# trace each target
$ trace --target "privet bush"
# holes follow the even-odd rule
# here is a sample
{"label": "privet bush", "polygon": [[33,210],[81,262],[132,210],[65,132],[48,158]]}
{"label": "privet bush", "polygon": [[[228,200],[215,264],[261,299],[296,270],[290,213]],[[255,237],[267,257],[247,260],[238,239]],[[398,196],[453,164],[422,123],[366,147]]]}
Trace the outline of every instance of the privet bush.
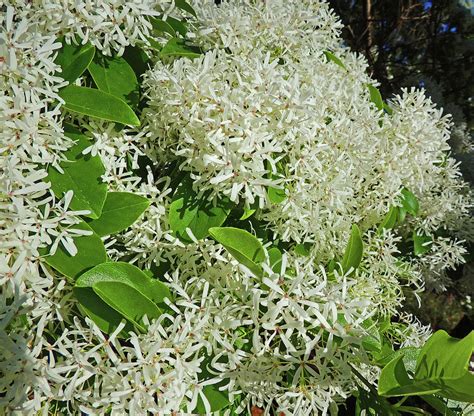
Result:
{"label": "privet bush", "polygon": [[473,401],[474,381],[468,367],[474,341],[472,336],[456,342],[441,331],[433,335],[416,318],[401,311],[405,291],[419,293],[426,285],[442,290],[446,284],[445,271],[465,261],[465,240],[472,241],[471,194],[448,150],[450,119],[418,90],[407,90],[385,102],[367,72],[366,61],[343,46],[339,36],[340,23],[324,1],[234,1],[217,6],[211,1],[196,1],[194,7],[183,1],[48,1],[0,1],[0,138],[1,233],[0,252],[0,407],[7,414],[229,414],[303,415],[337,413],[339,405],[355,394],[359,411],[368,414],[398,414],[418,410],[383,397],[421,395],[435,409],[456,412],[463,402]]}

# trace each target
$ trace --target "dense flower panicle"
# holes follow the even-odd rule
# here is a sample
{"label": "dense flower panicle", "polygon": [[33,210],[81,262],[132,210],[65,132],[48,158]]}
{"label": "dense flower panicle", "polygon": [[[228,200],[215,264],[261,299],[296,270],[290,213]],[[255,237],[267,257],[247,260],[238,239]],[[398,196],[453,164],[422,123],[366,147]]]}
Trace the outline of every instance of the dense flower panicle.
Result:
{"label": "dense flower panicle", "polygon": [[123,54],[125,47],[139,43],[147,43],[152,33],[152,25],[147,18],[175,13],[180,14],[171,0],[135,0],[131,1],[117,0],[95,1],[61,1],[39,0],[30,1],[18,0],[2,2],[13,7],[19,12],[31,20],[39,33],[51,33],[57,36],[64,36],[67,43],[77,43],[84,44],[89,42],[100,50],[106,55],[110,55],[115,52],[119,55]]}
{"label": "dense flower panicle", "polygon": [[[121,54],[128,45],[146,45],[151,34],[150,16],[181,14],[172,0],[78,2],[74,1],[0,1],[0,238],[0,412],[26,414],[55,412],[122,415],[194,413],[199,403],[210,413],[204,389],[215,384],[236,401],[235,412],[246,414],[256,405],[266,414],[282,412],[287,415],[330,414],[359,386],[351,371],[355,368],[373,383],[381,371],[371,363],[364,344],[382,319],[398,318],[385,335],[397,345],[420,347],[431,332],[413,317],[399,312],[407,289],[417,294],[426,284],[443,289],[446,270],[464,261],[464,240],[473,240],[474,224],[468,217],[473,198],[448,151],[450,121],[421,91],[405,90],[389,103],[394,113],[386,115],[372,103],[367,85],[376,85],[366,73],[367,62],[343,46],[338,33],[342,27],[324,0],[227,1],[217,7],[212,0],[194,1],[199,18],[190,25],[190,37],[205,50],[200,58],[163,60],[151,55],[154,65],[144,76],[145,105],[141,129],[117,128],[114,124],[82,116],[61,116],[62,101],[56,93],[64,84],[54,60],[61,35],[69,42],[91,43],[105,55]],[[71,211],[72,191],[57,199],[49,189],[46,166],[57,168],[71,144],[61,128],[64,120],[80,125],[90,142],[82,153],[100,156],[106,170],[102,178],[110,190],[130,192],[147,197],[151,204],[139,221],[119,234],[103,237],[110,260],[131,262],[161,278],[171,290],[170,311],[151,322],[144,316],[147,333],[130,333],[126,342],[120,338],[123,324],[106,337],[90,319],[80,317],[70,282],[41,261],[41,248],[53,253],[60,247],[76,255],[75,237],[85,233],[75,227],[84,211]],[[226,197],[236,205],[259,208],[255,216],[267,227],[276,242],[311,243],[306,257],[291,248],[283,254],[280,270],[271,266],[267,251],[261,278],[257,278],[210,237],[185,244],[171,232],[168,214],[175,186],[172,167],[189,172],[198,195],[209,192],[211,198]],[[327,270],[329,260],[342,257],[354,222],[362,229],[365,249],[360,266],[355,271]],[[403,186],[414,192],[420,204],[419,216],[407,216],[404,224],[394,230],[375,230],[392,206],[400,205]],[[400,260],[400,242],[415,230],[432,237],[429,253],[411,260]],[[279,204],[269,200],[268,188],[282,189],[286,197]],[[346,67],[329,60],[324,51],[331,51]]]}

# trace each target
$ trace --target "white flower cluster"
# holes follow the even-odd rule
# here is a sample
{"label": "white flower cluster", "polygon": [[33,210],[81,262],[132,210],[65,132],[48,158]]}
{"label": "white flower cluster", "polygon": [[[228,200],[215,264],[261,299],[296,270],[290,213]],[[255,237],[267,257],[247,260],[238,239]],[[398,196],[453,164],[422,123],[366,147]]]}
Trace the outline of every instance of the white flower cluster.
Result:
{"label": "white flower cluster", "polygon": [[137,43],[148,43],[148,37],[151,36],[152,26],[148,18],[171,14],[175,9],[174,2],[170,0],[138,0],[128,1],[122,0],[92,1],[88,0],[84,1],[36,0],[32,1],[18,0],[11,0],[2,3],[13,7],[35,25],[33,29],[40,33],[51,33],[58,37],[64,36],[67,43],[79,43],[84,44],[89,41],[106,55],[110,55],[114,52],[121,56],[126,46],[133,45]]}
{"label": "white flower cluster", "polygon": [[[281,239],[299,242],[313,242],[321,260],[329,259],[344,248],[351,224],[362,222],[366,229],[380,223],[390,206],[399,204],[400,191],[405,186],[422,200],[422,211],[414,226],[433,232],[445,223],[450,228],[459,229],[460,216],[466,217],[472,201],[454,160],[448,157],[449,121],[421,91],[405,91],[391,102],[393,115],[383,115],[371,101],[367,84],[374,84],[365,74],[366,61],[342,48],[337,35],[338,24],[324,2],[271,1],[262,6],[251,6],[250,2],[227,2],[217,7],[200,5],[203,24],[204,46],[216,45],[200,58],[176,60],[171,66],[160,62],[148,73],[145,82],[150,103],[146,113],[151,134],[150,146],[156,148],[152,157],[159,162],[178,160],[182,169],[190,171],[197,189],[228,197],[235,202],[242,200],[248,206],[257,202],[263,208],[261,216]],[[279,205],[270,205],[267,192],[270,186],[283,189],[287,198]],[[326,59],[324,50],[330,50],[341,59],[346,69]]]}
{"label": "white flower cluster", "polygon": [[[462,222],[472,202],[455,164],[447,155],[448,121],[421,92],[405,91],[390,103],[394,114],[385,116],[370,102],[365,61],[340,46],[340,24],[325,2],[317,0],[232,1],[216,6],[210,0],[195,2],[198,18],[193,37],[207,52],[200,58],[158,62],[144,77],[149,106],[143,112],[143,130],[116,130],[112,124],[81,117],[75,119],[93,140],[84,153],[99,155],[106,169],[103,178],[112,190],[133,192],[148,197],[151,204],[140,220],[123,233],[104,239],[110,260],[126,260],[153,271],[165,280],[173,293],[172,311],[149,323],[147,334],[133,334],[125,341],[118,337],[122,327],[106,337],[93,322],[80,316],[70,283],[39,260],[39,249],[61,244],[73,254],[79,212],[70,211],[71,192],[59,201],[49,194],[45,166],[56,166],[71,143],[62,133],[58,89],[64,85],[53,59],[61,35],[72,42],[92,42],[103,54],[122,53],[126,46],[145,41],[151,30],[147,17],[171,13],[175,7],[172,1],[0,1],[0,46],[0,395],[0,413],[31,415],[39,413],[135,415],[193,413],[200,403],[209,414],[205,388],[216,385],[236,401],[236,412],[246,414],[256,405],[267,414],[304,415],[333,413],[358,385],[353,369],[374,382],[380,370],[371,364],[363,343],[376,330],[377,321],[397,315],[400,323],[389,335],[400,344],[420,346],[430,331],[411,317],[399,314],[404,286],[416,291],[423,289],[423,275],[434,275],[462,260],[464,249],[459,241],[437,236],[425,261],[400,262],[397,245],[413,228],[431,234],[443,227],[465,240],[471,236]],[[213,240],[206,239],[185,245],[172,235],[167,216],[174,186],[170,162],[191,173],[197,191],[260,207],[258,215],[279,240],[313,244],[307,258],[291,250],[283,255],[281,269],[276,272],[264,262],[264,276],[260,282]],[[365,246],[363,261],[354,274],[329,273],[322,265],[343,252],[353,223],[361,224]],[[400,191],[405,185],[420,200],[420,214],[398,230],[373,231],[391,206],[400,204]],[[279,204],[269,202],[268,187],[283,189],[287,197]],[[329,50],[342,60],[346,69],[327,59],[323,52]],[[142,166],[147,157],[153,165]]]}

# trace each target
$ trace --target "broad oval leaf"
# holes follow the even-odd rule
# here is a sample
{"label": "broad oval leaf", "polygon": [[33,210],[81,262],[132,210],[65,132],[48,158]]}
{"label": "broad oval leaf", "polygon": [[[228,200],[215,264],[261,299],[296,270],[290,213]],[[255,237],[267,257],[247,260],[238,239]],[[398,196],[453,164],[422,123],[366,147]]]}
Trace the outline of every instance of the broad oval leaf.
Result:
{"label": "broad oval leaf", "polygon": [[149,206],[149,200],[143,197],[132,193],[122,192],[108,192],[106,197],[101,216],[97,219],[93,220],[88,220],[88,225],[100,236],[110,235],[121,231],[127,228],[137,220]]}
{"label": "broad oval leaf", "polygon": [[[48,255],[46,250],[42,250],[40,254],[44,255],[43,260],[52,267],[64,275],[74,279],[76,279],[83,273],[97,265],[106,261],[107,257],[104,245],[100,237],[94,233],[91,235],[75,237],[74,242],[78,252],[75,256],[71,256],[60,244],[57,249],[54,255]],[[71,226],[71,228],[90,231],[93,230],[84,222]]]}
{"label": "broad oval leaf", "polygon": [[197,15],[195,11],[191,5],[184,0],[175,0],[175,3],[177,7],[189,13],[195,17],[197,17]]}
{"label": "broad oval leaf", "polygon": [[149,65],[150,59],[146,53],[140,48],[136,46],[127,46],[122,56],[128,63],[134,71],[137,77],[139,77],[145,72],[149,69]]}
{"label": "broad oval leaf", "polygon": [[91,318],[98,327],[104,332],[108,334],[112,333],[118,326],[122,320],[126,320],[126,324],[120,335],[122,337],[126,337],[127,333],[134,330],[133,325],[128,321],[117,311],[108,305],[96,294],[92,288],[88,287],[80,287],[74,286],[73,291],[74,295],[79,302],[78,306],[81,312]]}
{"label": "broad oval leaf", "polygon": [[[111,308],[143,331],[145,330],[140,319],[146,314],[150,319],[160,316],[163,309],[167,308],[163,298],[172,299],[171,294],[167,286],[161,282],[151,278],[136,267],[128,263],[120,262],[106,262],[95,267],[82,275],[76,282],[75,288],[91,288],[97,296]],[[100,325],[105,326],[104,322],[112,316],[109,309],[98,307],[89,315],[92,319],[100,321]],[[109,323],[109,327],[116,327],[116,320]],[[85,305],[85,309],[91,310],[90,306]]]}
{"label": "broad oval leaf", "polygon": [[470,402],[474,402],[474,375],[469,369],[469,365],[474,348],[474,331],[461,340],[450,337],[446,332],[441,330],[432,335],[418,355],[414,377],[410,378],[403,362],[403,355],[398,356],[387,364],[382,371],[378,388],[379,394],[386,396],[402,396],[436,394],[453,400]]}
{"label": "broad oval leaf", "polygon": [[185,229],[189,228],[197,240],[202,239],[209,235],[209,229],[212,227],[218,227],[222,225],[228,216],[230,211],[228,202],[223,200],[217,201],[215,205],[204,197],[199,199],[192,188],[192,179],[187,175],[179,185],[173,197],[169,212],[169,220],[171,229],[175,235],[183,241],[188,243],[192,241]]}
{"label": "broad oval leaf", "polygon": [[404,188],[401,192],[401,199],[402,205],[406,212],[407,212],[414,216],[418,215],[419,209],[419,205],[417,197],[411,192],[408,189]]}
{"label": "broad oval leaf", "polygon": [[344,271],[346,272],[353,267],[353,271],[358,267],[361,261],[363,253],[363,243],[360,231],[358,226],[354,224],[352,227],[351,235],[341,264]]}
{"label": "broad oval leaf", "polygon": [[93,290],[103,301],[122,315],[128,320],[136,325],[141,331],[145,332],[145,328],[141,320],[145,314],[150,319],[159,317],[162,313],[161,309],[143,293],[138,291],[130,284],[118,281],[99,281],[92,286]]}
{"label": "broad oval leaf", "polygon": [[122,100],[113,95],[100,90],[86,87],[82,87],[74,85],[70,85],[60,91],[59,95],[66,103],[62,106],[70,111],[90,116],[96,118],[134,126],[140,125],[139,119],[130,107]]}
{"label": "broad oval leaf", "polygon": [[166,22],[178,33],[182,36],[185,37],[187,33],[187,28],[186,24],[181,21],[170,16],[166,16]]}
{"label": "broad oval leaf", "polygon": [[187,45],[183,39],[177,38],[171,38],[162,49],[160,53],[161,57],[170,56],[176,56],[181,57],[196,58],[201,56],[201,52],[200,48],[193,46]]}
{"label": "broad oval leaf", "polygon": [[136,107],[139,102],[139,84],[137,78],[133,69],[123,57],[108,57],[96,54],[88,69],[96,85],[100,90],[113,95],[121,99],[132,107]]}
{"label": "broad oval leaf", "polygon": [[176,35],[176,31],[175,30],[168,22],[158,18],[149,18],[149,20],[153,27],[153,29],[159,32],[162,32],[170,34],[171,36],[175,36]]}
{"label": "broad oval leaf", "polygon": [[89,139],[79,131],[70,126],[65,126],[65,135],[75,141],[75,145],[63,154],[69,160],[59,163],[65,173],[61,173],[52,167],[48,167],[48,175],[45,181],[51,182],[51,188],[57,198],[62,198],[65,192],[72,190],[74,194],[70,206],[74,210],[88,210],[91,212],[87,216],[91,218],[98,218],[101,214],[106,197],[107,191],[107,185],[102,182],[101,176],[105,173],[105,169],[99,157],[97,156],[83,155],[82,151],[91,145]]}
{"label": "broad oval leaf", "polygon": [[265,253],[262,244],[255,236],[244,230],[232,227],[215,227],[209,229],[209,234],[218,242],[223,245],[226,250],[238,261],[249,269],[257,276],[261,276],[263,271],[260,265],[265,259]]}
{"label": "broad oval leaf", "polygon": [[67,44],[63,39],[62,46],[55,60],[56,64],[60,65],[62,70],[60,76],[71,84],[87,69],[95,54],[95,47],[89,43],[83,45]]}

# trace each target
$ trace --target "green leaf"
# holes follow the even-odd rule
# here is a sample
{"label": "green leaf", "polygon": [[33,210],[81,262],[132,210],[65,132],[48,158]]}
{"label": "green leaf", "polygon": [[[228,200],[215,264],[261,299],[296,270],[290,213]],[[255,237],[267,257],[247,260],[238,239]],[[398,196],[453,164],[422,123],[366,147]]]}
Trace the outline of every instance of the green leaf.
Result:
{"label": "green leaf", "polygon": [[89,43],[82,45],[73,45],[75,44],[68,45],[63,39],[62,46],[55,60],[55,63],[61,66],[62,71],[59,75],[71,84],[87,69],[95,54],[95,47]]}
{"label": "green leaf", "polygon": [[382,340],[378,328],[375,324],[373,320],[369,318],[362,323],[362,327],[367,330],[367,335],[362,337],[362,344],[363,348],[367,351],[373,351],[380,352],[382,349]]}
{"label": "green leaf", "polygon": [[272,204],[279,204],[283,202],[286,198],[286,194],[284,189],[280,189],[272,187],[269,187],[267,191],[267,195],[269,200]]}
{"label": "green leaf", "polygon": [[252,216],[256,211],[256,209],[246,208],[244,208],[244,212],[242,216],[238,219],[243,220],[245,220]]}
{"label": "green leaf", "polygon": [[[105,262],[84,273],[76,282],[75,288],[92,288],[94,292],[100,299],[130,322],[137,326],[140,330],[145,331],[141,319],[145,314],[150,319],[160,317],[163,308],[167,308],[163,298],[173,299],[167,286],[157,280],[151,278],[136,267],[128,263],[120,262]],[[100,314],[103,308],[98,308],[94,312],[95,316],[88,315],[93,319],[99,316],[102,324],[108,317]],[[113,327],[116,323],[110,323],[109,327]]]}
{"label": "green leaf", "polygon": [[399,215],[399,211],[398,207],[394,206],[392,207],[391,207],[389,211],[380,225],[378,229],[380,231],[383,229],[392,229],[396,224]]}
{"label": "green leaf", "polygon": [[95,89],[70,85],[60,91],[59,95],[66,103],[62,106],[70,111],[100,119],[121,123],[127,125],[137,126],[141,124],[138,118],[131,108],[122,100],[106,92]]}
{"label": "green leaf", "polygon": [[412,234],[414,245],[414,253],[416,256],[420,256],[430,251],[431,249],[432,238],[426,234],[415,231],[413,231],[413,236]]}
{"label": "green leaf", "polygon": [[[73,291],[74,295],[79,302],[79,309],[83,315],[86,315],[93,320],[96,325],[104,332],[108,334],[113,332],[124,318],[121,314],[104,302],[94,291],[91,287],[80,287],[74,286]],[[121,337],[125,338],[128,332],[133,331],[134,327],[130,322],[126,321],[126,324],[120,335]]]}
{"label": "green leaf", "polygon": [[110,94],[121,99],[132,107],[136,107],[139,102],[139,86],[137,78],[133,69],[123,57],[108,57],[96,54],[88,69],[96,85],[100,90]]}
{"label": "green leaf", "polygon": [[383,110],[384,106],[384,103],[380,92],[377,88],[372,85],[368,84],[367,86],[369,90],[370,95],[370,99],[376,106],[379,110]]}
{"label": "green leaf", "polygon": [[461,340],[450,337],[446,332],[441,330],[432,335],[420,352],[417,361],[414,377],[410,379],[404,364],[402,355],[389,362],[382,371],[379,382],[379,394],[386,396],[402,396],[435,394],[457,401],[474,402],[474,375],[469,369],[469,365],[474,348],[474,331]]}
{"label": "green leaf", "polygon": [[197,15],[195,11],[191,5],[184,0],[175,0],[175,3],[177,7],[189,13],[195,17],[197,17]]}
{"label": "green leaf", "polygon": [[361,415],[364,410],[366,416],[395,416],[400,414],[397,411],[385,398],[381,397],[372,391],[368,391],[359,387],[356,396],[356,408],[355,415]]}
{"label": "green leaf", "polygon": [[187,28],[185,24],[181,21],[170,16],[167,16],[166,21],[172,28],[182,36],[185,37],[187,33]]}
{"label": "green leaf", "polygon": [[133,69],[137,77],[139,77],[145,72],[149,69],[149,62],[150,60],[146,53],[143,50],[136,46],[127,46],[122,56],[128,63]]}
{"label": "green leaf", "polygon": [[383,108],[388,115],[392,115],[393,114],[393,110],[387,103],[383,103]]}
{"label": "green leaf", "polygon": [[217,201],[215,205],[204,197],[198,198],[192,188],[193,180],[187,175],[182,181],[177,188],[170,206],[169,217],[169,221],[171,229],[176,236],[184,242],[192,242],[185,229],[189,228],[198,240],[202,239],[209,235],[209,228],[221,226],[224,222],[229,214],[230,210],[228,201],[224,200]]}
{"label": "green leaf", "polygon": [[407,189],[405,187],[401,192],[401,199],[402,205],[406,212],[409,213],[414,216],[418,215],[419,211],[419,205],[418,200],[414,194]]}
{"label": "green leaf", "polygon": [[148,199],[132,193],[122,192],[109,192],[106,197],[101,216],[97,219],[93,220],[88,220],[88,225],[100,236],[110,235],[121,231],[127,228],[137,220],[148,207],[150,203]]}
{"label": "green leaf", "polygon": [[149,20],[153,27],[153,29],[159,32],[171,34],[169,35],[174,36],[176,35],[176,31],[168,22],[158,18],[149,18]]}
{"label": "green leaf", "polygon": [[275,273],[281,273],[282,258],[282,254],[280,250],[276,247],[271,247],[267,252],[269,259],[270,265]]}
{"label": "green leaf", "polygon": [[352,227],[351,235],[341,264],[344,271],[347,272],[352,267],[354,271],[358,267],[361,261],[363,253],[363,243],[360,231],[358,226],[354,224]]}
{"label": "green leaf", "polygon": [[[203,392],[207,399],[210,405],[210,412],[216,412],[228,406],[230,403],[227,393],[218,390],[219,386],[225,385],[225,382],[221,382],[213,385],[207,385],[203,387]],[[210,413],[208,413],[201,398],[199,396],[195,411],[199,415],[206,415]]]}
{"label": "green leaf", "polygon": [[[220,410],[228,406],[230,403],[227,390],[221,391],[220,392],[219,387],[226,385],[226,380],[224,380],[215,384],[209,385],[203,387],[203,392],[207,399],[210,405],[210,410],[212,413]],[[208,366],[212,361],[212,357],[205,355],[205,357],[201,364],[201,372],[197,374],[199,382],[205,381],[213,377],[212,373],[209,371]],[[208,413],[201,398],[199,396],[196,408],[195,408],[193,413],[201,415],[207,415]]]}
{"label": "green leaf", "polygon": [[201,52],[200,48],[193,46],[187,45],[184,40],[177,38],[171,38],[162,49],[159,55],[163,57],[170,56],[176,56],[181,57],[196,58],[201,56]]}
{"label": "green leaf", "polygon": [[458,416],[456,415],[462,416],[463,414],[453,410],[449,408],[447,404],[442,400],[434,395],[425,395],[421,397],[421,398],[444,416]]}
{"label": "green leaf", "polygon": [[296,254],[306,257],[310,255],[310,251],[312,247],[312,243],[303,243],[295,245],[294,250]]}
{"label": "green leaf", "polygon": [[325,55],[329,63],[330,60],[342,68],[346,70],[348,70],[347,69],[342,61],[330,51],[324,51],[324,55]]}
{"label": "green leaf", "polygon": [[231,227],[215,227],[209,229],[209,234],[218,242],[223,245],[230,254],[238,261],[245,266],[257,276],[261,276],[263,271],[260,265],[265,259],[265,253],[262,245],[259,240],[247,231]]}
{"label": "green leaf", "polygon": [[[39,254],[44,255],[43,260],[52,267],[64,275],[74,279],[78,278],[80,275],[98,264],[105,262],[107,258],[105,248],[103,243],[99,236],[94,233],[91,235],[81,236],[74,238],[74,243],[78,251],[75,256],[71,256],[60,243],[54,255],[48,255],[48,249],[41,250]],[[77,229],[91,231],[93,230],[84,222],[71,226],[72,229]]]}
{"label": "green leaf", "polygon": [[101,176],[105,173],[105,169],[99,157],[97,156],[83,155],[82,151],[92,144],[89,139],[79,131],[69,126],[65,126],[65,135],[75,141],[75,145],[63,154],[69,160],[59,163],[65,173],[61,173],[51,166],[48,169],[48,175],[45,181],[51,183],[51,188],[58,199],[62,197],[67,191],[72,190],[74,194],[70,206],[74,210],[89,210],[91,213],[86,216],[93,218],[98,218],[101,214],[106,197],[107,189],[107,185],[102,182]]}

